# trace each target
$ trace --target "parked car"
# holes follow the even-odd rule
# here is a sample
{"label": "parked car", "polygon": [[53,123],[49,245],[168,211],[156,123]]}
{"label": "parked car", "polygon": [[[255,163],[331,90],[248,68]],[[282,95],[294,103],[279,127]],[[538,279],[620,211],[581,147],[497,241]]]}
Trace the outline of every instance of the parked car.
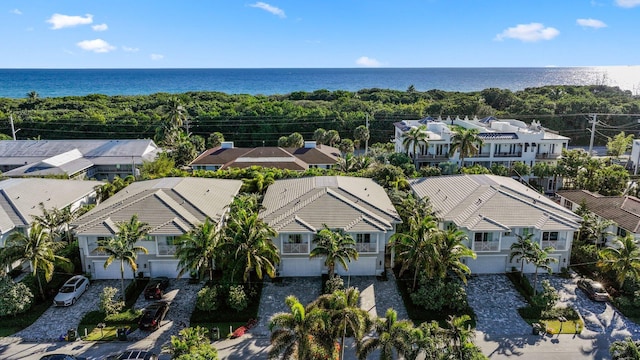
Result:
{"label": "parked car", "polygon": [[166,314],[169,309],[169,303],[164,301],[159,301],[153,303],[145,308],[143,314],[140,319],[138,323],[140,329],[145,330],[154,330],[159,328],[161,322],[164,318]]}
{"label": "parked car", "polygon": [[89,279],[81,275],[76,275],[69,279],[64,284],[59,290],[52,303],[56,306],[69,306],[74,304],[77,300],[87,289],[89,285]]}
{"label": "parked car", "polygon": [[78,357],[73,355],[63,354],[51,354],[40,357],[40,360],[86,360],[86,358],[84,357]]}
{"label": "parked car", "polygon": [[578,287],[584,291],[589,298],[595,301],[607,301],[611,298],[604,288],[601,283],[594,281],[590,279],[580,279],[577,284]]}
{"label": "parked car", "polygon": [[157,299],[157,300],[162,298],[164,294],[164,290],[169,286],[169,277],[156,277],[151,279],[147,285],[144,290],[144,295],[146,299]]}
{"label": "parked car", "polygon": [[127,351],[120,354],[110,356],[105,359],[109,360],[158,360],[158,355],[147,351],[131,350],[132,351]]}

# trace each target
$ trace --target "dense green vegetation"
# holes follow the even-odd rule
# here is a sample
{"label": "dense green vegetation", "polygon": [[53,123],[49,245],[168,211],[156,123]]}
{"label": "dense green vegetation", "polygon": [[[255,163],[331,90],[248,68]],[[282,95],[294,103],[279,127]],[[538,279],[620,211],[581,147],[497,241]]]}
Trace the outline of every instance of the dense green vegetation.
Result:
{"label": "dense green vegetation", "polygon": [[636,121],[626,114],[640,114],[640,97],[616,87],[595,85],[591,86],[548,86],[515,91],[493,88],[467,93],[432,90],[420,93],[411,87],[406,91],[379,89],[364,89],[356,92],[320,90],[268,96],[258,95],[234,95],[215,92],[192,92],[176,95],[164,93],[135,96],[109,96],[97,94],[54,98],[27,96],[23,99],[0,98],[0,133],[11,134],[9,115],[13,116],[21,138],[69,139],[78,138],[152,138],[163,124],[167,108],[176,96],[184,106],[187,131],[207,138],[211,133],[219,132],[240,146],[276,145],[279,138],[297,132],[311,140],[316,129],[337,130],[341,136],[351,138],[355,129],[370,118],[370,143],[388,141],[393,135],[392,123],[406,119],[416,119],[428,116],[466,115],[512,117],[527,121],[537,119],[545,126],[572,138],[572,144],[587,144],[589,135],[584,129],[589,126],[586,113],[621,114],[603,118],[609,125],[620,125]]}

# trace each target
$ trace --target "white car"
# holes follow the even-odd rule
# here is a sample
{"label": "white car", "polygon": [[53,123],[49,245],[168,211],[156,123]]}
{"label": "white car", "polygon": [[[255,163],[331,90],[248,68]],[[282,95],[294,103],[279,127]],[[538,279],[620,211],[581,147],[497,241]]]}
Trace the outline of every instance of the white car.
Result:
{"label": "white car", "polygon": [[60,289],[58,293],[55,297],[53,303],[56,306],[69,306],[74,304],[77,300],[87,289],[89,285],[89,279],[81,275],[76,275],[66,281],[64,285]]}

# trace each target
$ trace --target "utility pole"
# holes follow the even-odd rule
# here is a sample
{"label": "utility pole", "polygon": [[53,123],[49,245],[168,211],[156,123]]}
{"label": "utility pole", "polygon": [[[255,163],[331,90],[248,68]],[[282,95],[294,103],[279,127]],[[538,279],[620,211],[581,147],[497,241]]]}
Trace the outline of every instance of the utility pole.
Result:
{"label": "utility pole", "polygon": [[590,141],[589,148],[588,152],[591,157],[592,153],[593,145],[594,142],[595,130],[597,122],[597,114],[592,114],[592,120],[590,120],[591,125],[592,124]]}
{"label": "utility pole", "polygon": [[16,133],[13,120],[12,114],[9,114],[9,116],[11,127],[12,135],[14,142],[16,139]]}
{"label": "utility pole", "polygon": [[[366,113],[366,127],[368,134],[369,132],[369,115],[370,114]],[[369,136],[366,140],[365,143],[365,155],[368,154],[368,138],[370,137],[370,133]]]}

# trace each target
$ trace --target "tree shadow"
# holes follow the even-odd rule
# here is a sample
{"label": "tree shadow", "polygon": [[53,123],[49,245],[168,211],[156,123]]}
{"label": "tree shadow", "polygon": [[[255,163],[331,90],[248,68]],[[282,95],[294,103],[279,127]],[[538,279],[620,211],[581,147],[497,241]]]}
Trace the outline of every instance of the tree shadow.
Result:
{"label": "tree shadow", "polygon": [[506,356],[520,356],[524,354],[523,349],[527,346],[534,346],[539,343],[548,341],[547,337],[530,335],[518,336],[494,335],[484,334],[483,339],[485,342],[489,342],[497,344],[496,348],[491,351],[490,353],[486,354],[489,358],[495,354]]}

